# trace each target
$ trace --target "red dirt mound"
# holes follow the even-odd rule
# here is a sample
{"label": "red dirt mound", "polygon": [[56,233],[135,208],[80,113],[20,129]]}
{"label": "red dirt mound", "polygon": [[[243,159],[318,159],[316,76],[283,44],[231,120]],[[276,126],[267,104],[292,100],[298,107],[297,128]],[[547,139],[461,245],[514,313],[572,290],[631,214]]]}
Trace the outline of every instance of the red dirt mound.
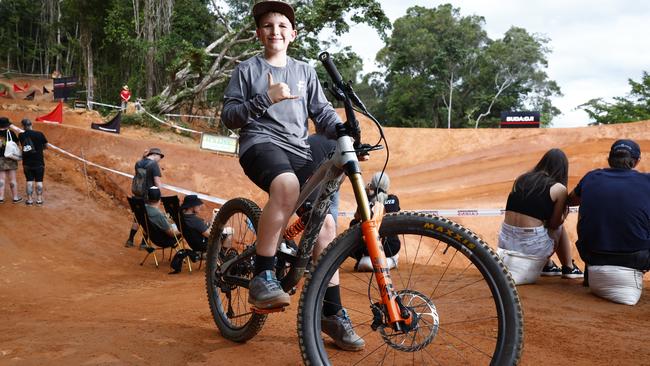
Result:
{"label": "red dirt mound", "polygon": [[[166,365],[241,364],[295,365],[301,363],[295,329],[297,297],[284,313],[271,315],[259,336],[245,344],[235,344],[222,338],[212,322],[205,295],[203,274],[197,271],[168,277],[166,260],[159,270],[149,261],[140,268],[143,251],[123,248],[131,220],[124,203],[130,180],[47,151],[46,203],[42,208],[6,203],[0,205],[0,308],[0,364],[121,364]],[[605,165],[608,148],[615,138],[630,137],[638,141],[643,151],[650,151],[650,121],[622,125],[564,129],[506,130],[467,130],[385,129],[392,158],[388,167],[393,191],[399,195],[404,209],[463,208],[502,208],[513,178],[531,167],[548,148],[561,147],[570,158],[570,187],[588,170]],[[544,277],[537,285],[519,287],[525,313],[525,347],[522,364],[631,365],[647,364],[650,357],[648,342],[650,298],[646,292],[634,308],[610,303],[592,296],[578,281]],[[248,181],[235,158],[201,151],[196,140],[165,131],[160,132],[124,127],[121,136],[90,130],[90,123],[100,120],[97,114],[65,108],[63,125],[35,124],[53,144],[96,163],[128,173],[145,148],[159,146],[166,154],[161,163],[165,183],[226,199],[238,196],[248,197],[262,204],[266,196]],[[47,113],[56,105],[51,102],[32,102],[0,98],[0,113],[15,122]],[[493,245],[501,217],[452,217]],[[367,177],[384,164],[385,151],[376,153],[362,167]],[[351,190],[345,185],[340,209],[349,211],[354,208]],[[364,136],[372,143],[378,136],[364,119]],[[566,225],[573,241],[575,237],[575,215],[570,216]],[[650,171],[650,163],[642,161],[640,171]],[[21,167],[18,173],[21,192],[24,188]]]}

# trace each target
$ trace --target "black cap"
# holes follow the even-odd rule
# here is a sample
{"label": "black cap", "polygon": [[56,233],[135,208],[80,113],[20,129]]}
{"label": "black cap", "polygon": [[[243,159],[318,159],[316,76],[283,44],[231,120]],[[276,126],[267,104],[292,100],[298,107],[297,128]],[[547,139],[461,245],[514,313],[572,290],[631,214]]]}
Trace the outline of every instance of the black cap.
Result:
{"label": "black cap", "polygon": [[184,199],[182,204],[180,208],[184,210],[192,207],[199,206],[203,204],[203,201],[199,199],[197,195],[186,195]]}
{"label": "black cap", "polygon": [[635,159],[639,159],[641,153],[640,148],[638,144],[632,140],[628,139],[621,139],[614,142],[611,147],[610,151],[610,155],[616,152],[621,151],[627,151],[630,153],[631,157]]}
{"label": "black cap", "polygon": [[295,21],[295,16],[294,11],[290,4],[284,1],[270,0],[258,0],[253,7],[253,16],[257,25],[259,26],[259,21],[262,16],[270,12],[276,12],[285,15],[291,23],[294,29],[296,28]]}

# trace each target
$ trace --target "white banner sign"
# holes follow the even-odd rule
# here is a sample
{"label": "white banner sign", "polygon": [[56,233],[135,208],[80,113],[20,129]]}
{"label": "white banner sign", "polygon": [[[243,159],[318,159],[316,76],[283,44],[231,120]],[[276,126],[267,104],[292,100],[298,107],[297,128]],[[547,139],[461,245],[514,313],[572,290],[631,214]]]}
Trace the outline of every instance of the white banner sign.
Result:
{"label": "white banner sign", "polygon": [[201,149],[237,154],[238,152],[238,138],[217,135],[205,133],[203,133],[201,140]]}

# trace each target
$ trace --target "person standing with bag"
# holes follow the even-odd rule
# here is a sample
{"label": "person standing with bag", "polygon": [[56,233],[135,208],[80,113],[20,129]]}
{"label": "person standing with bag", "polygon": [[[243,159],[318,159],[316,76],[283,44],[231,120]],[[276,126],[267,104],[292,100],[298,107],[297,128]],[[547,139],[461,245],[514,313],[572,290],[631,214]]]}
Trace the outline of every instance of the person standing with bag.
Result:
{"label": "person standing with bag", "polygon": [[26,194],[27,196],[26,205],[33,205],[33,201],[34,189],[36,193],[36,199],[35,203],[38,205],[43,205],[43,195],[44,189],[43,184],[44,170],[45,166],[43,152],[47,147],[48,142],[45,136],[42,132],[33,130],[32,120],[24,119],[21,122],[25,131],[18,136],[22,147],[23,165],[23,169],[26,180]]}
{"label": "person standing with bag", "polygon": [[[145,152],[141,160],[137,161],[134,168],[135,172],[132,183],[132,191],[133,197],[147,200],[147,194],[149,187],[154,187],[161,188],[162,184],[161,177],[161,170],[158,164],[159,161],[164,158],[164,155],[160,149],[155,147],[145,151]],[[133,247],[134,245],[133,240],[138,229],[137,221],[134,219],[129,237],[125,243],[125,247]],[[140,249],[146,248],[146,245],[143,239],[140,245]]]}
{"label": "person standing with bag", "polygon": [[8,118],[4,117],[0,117],[0,204],[4,202],[6,176],[9,175],[9,184],[13,198],[12,203],[18,203],[22,201],[22,197],[18,196],[18,189],[16,179],[16,172],[18,165],[17,159],[10,158],[5,156],[6,152],[10,149],[9,145],[14,144],[18,141],[18,138],[13,131],[9,130],[11,124]]}

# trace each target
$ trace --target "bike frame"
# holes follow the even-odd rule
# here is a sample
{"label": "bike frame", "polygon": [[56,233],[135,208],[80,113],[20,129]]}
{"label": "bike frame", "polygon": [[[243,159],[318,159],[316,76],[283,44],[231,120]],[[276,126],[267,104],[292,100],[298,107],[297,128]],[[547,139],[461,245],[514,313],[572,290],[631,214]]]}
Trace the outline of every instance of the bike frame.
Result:
{"label": "bike frame", "polygon": [[[294,212],[300,208],[314,191],[318,191],[318,197],[310,210],[307,223],[301,237],[296,257],[286,259],[291,265],[289,271],[280,281],[284,291],[290,292],[304,276],[305,269],[311,258],[316,241],[330,206],[332,196],[339,190],[344,174],[350,180],[360,216],[362,237],[370,256],[381,297],[380,304],[384,306],[388,323],[399,330],[400,323],[409,325],[412,319],[408,311],[400,303],[393,285],[385,254],[379,238],[379,225],[383,212],[378,213],[373,219],[356,151],[355,146],[361,146],[359,129],[351,100],[356,100],[355,104],[361,103],[349,86],[342,82],[339,73],[326,52],[319,56],[336,85],[337,98],[345,104],[346,122],[337,129],[337,141],[336,148],[332,156],[318,167],[302,188]],[[248,279],[228,275],[229,267],[255,254],[255,247],[251,246],[237,256],[222,265],[224,278],[247,288]]]}

